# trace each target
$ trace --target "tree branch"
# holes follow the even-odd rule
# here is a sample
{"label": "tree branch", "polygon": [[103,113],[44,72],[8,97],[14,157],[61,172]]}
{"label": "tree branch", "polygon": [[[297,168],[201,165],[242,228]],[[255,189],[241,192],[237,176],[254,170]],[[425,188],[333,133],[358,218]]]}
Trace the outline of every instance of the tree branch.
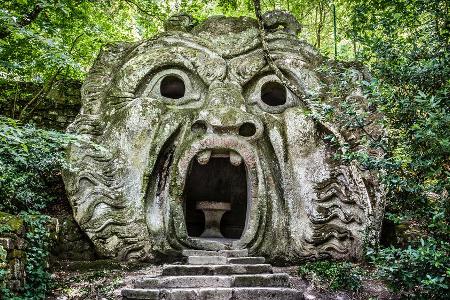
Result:
{"label": "tree branch", "polygon": [[146,15],[152,18],[156,18],[161,21],[165,21],[162,19],[161,19],[159,15],[156,15],[151,13],[144,9],[139,5],[135,2],[131,0],[123,0],[130,5],[134,6],[135,7],[141,12]]}
{"label": "tree branch", "polygon": [[[259,27],[259,33],[265,58],[269,66],[285,87],[293,93],[302,103],[306,108],[312,112],[312,119],[333,135],[334,135],[336,139],[341,152],[344,156],[348,151],[348,144],[343,136],[337,128],[327,121],[321,119],[321,114],[316,111],[314,103],[313,103],[307,98],[303,96],[302,92],[298,89],[296,85],[291,83],[280,70],[271,56],[265,36],[264,24],[261,12],[260,0],[253,0],[256,15]],[[357,184],[362,187],[364,186],[363,176],[356,162],[353,159],[350,163],[350,168],[356,177]],[[368,211],[369,216],[372,212],[372,204],[370,201],[370,197],[366,191]]]}
{"label": "tree branch", "polygon": [[[19,115],[19,119],[21,119],[25,117],[25,113],[27,109],[28,108],[32,105],[34,104],[33,108],[27,113],[29,114],[33,112],[33,111],[40,102],[40,100],[44,99],[52,88],[57,78],[57,77],[61,72],[63,68],[61,66],[57,68],[55,72],[50,79],[47,84],[44,84],[44,85],[39,91],[22,109]],[[75,37],[75,38],[72,42],[68,53],[71,54],[80,38],[84,35],[84,32]],[[35,104],[33,103],[36,102]]]}
{"label": "tree branch", "polygon": [[[43,9],[44,7],[40,4],[36,4],[31,12],[30,12],[22,17],[16,24],[20,27],[24,27],[30,24],[37,19],[37,18]],[[0,32],[0,39],[4,39],[8,37],[12,33],[9,29],[5,29],[1,31]]]}
{"label": "tree branch", "polygon": [[264,24],[263,23],[260,4],[260,0],[253,0],[254,5],[255,9],[255,13],[259,26],[259,31],[264,55],[267,62],[269,66],[287,89],[289,89],[306,107],[306,108],[312,112],[312,117],[337,138],[342,152],[345,153],[346,151],[346,141],[336,128],[327,122],[319,118],[320,114],[316,110],[314,104],[308,99],[303,96],[302,92],[298,89],[296,85],[292,84],[284,75],[275,63],[271,56],[265,36]]}

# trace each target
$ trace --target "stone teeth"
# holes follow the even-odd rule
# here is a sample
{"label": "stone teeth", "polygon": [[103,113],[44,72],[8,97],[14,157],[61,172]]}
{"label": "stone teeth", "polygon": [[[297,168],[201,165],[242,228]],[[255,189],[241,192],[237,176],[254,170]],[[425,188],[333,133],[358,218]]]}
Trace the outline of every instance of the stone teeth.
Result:
{"label": "stone teeth", "polygon": [[212,150],[204,150],[197,154],[197,160],[199,164],[204,165],[208,163],[210,159]]}
{"label": "stone teeth", "polygon": [[233,151],[230,151],[230,156],[229,154],[231,164],[235,166],[239,166],[242,162],[242,157],[237,153]]}

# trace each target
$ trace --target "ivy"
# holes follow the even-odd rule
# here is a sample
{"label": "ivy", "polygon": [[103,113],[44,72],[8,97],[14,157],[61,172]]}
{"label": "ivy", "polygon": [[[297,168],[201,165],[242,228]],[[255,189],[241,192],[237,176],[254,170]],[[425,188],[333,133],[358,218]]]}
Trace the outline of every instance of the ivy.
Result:
{"label": "ivy", "polygon": [[52,284],[50,275],[48,271],[47,259],[49,255],[49,250],[52,241],[49,228],[50,220],[48,216],[33,212],[31,213],[23,213],[19,215],[24,219],[24,221],[27,227],[26,240],[27,244],[26,253],[26,262],[25,269],[27,276],[23,296],[26,299],[45,299],[46,292],[51,288]]}

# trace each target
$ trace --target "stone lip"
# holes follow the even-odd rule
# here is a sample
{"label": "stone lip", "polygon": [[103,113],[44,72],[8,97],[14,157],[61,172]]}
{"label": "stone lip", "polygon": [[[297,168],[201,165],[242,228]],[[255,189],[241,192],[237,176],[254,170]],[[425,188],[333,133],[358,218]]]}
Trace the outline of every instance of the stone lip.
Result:
{"label": "stone lip", "polygon": [[[176,164],[177,168],[175,173],[170,180],[175,179],[177,186],[177,190],[182,191],[185,189],[186,181],[191,163],[196,157],[200,153],[205,150],[232,151],[236,152],[242,159],[246,169],[248,190],[247,195],[247,201],[249,204],[247,211],[247,223],[243,233],[240,239],[232,241],[231,246],[234,249],[245,248],[247,243],[257,239],[257,234],[264,231],[259,221],[264,216],[260,216],[265,212],[258,209],[258,204],[261,199],[258,197],[260,190],[258,168],[259,161],[256,146],[247,138],[230,135],[206,134],[203,138],[192,143],[189,148],[185,150]],[[175,234],[181,243],[191,248],[201,248],[210,250],[214,250],[228,246],[218,241],[197,239],[186,235],[182,227],[174,227]],[[183,203],[183,196],[179,194],[176,203]]]}
{"label": "stone lip", "polygon": [[183,189],[188,169],[192,160],[195,159],[196,155],[203,151],[208,150],[223,149],[235,151],[242,157],[247,169],[253,169],[256,162],[257,161],[254,147],[247,142],[245,138],[230,136],[224,136],[213,134],[208,134],[206,137],[192,144],[178,162],[178,175],[183,183]]}
{"label": "stone lip", "polygon": [[205,201],[201,201],[196,204],[196,208],[202,210],[213,210],[226,211],[231,210],[231,203],[225,202],[221,202]]}

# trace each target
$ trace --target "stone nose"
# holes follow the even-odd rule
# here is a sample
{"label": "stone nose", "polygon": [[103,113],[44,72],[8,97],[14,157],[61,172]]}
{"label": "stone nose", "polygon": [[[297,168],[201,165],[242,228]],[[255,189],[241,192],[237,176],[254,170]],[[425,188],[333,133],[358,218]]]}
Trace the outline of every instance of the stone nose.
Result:
{"label": "stone nose", "polygon": [[195,121],[191,127],[194,132],[201,133],[226,134],[237,135],[252,140],[256,140],[261,136],[263,129],[262,123],[254,116],[237,108],[231,107],[222,107],[200,111],[199,117]]}

